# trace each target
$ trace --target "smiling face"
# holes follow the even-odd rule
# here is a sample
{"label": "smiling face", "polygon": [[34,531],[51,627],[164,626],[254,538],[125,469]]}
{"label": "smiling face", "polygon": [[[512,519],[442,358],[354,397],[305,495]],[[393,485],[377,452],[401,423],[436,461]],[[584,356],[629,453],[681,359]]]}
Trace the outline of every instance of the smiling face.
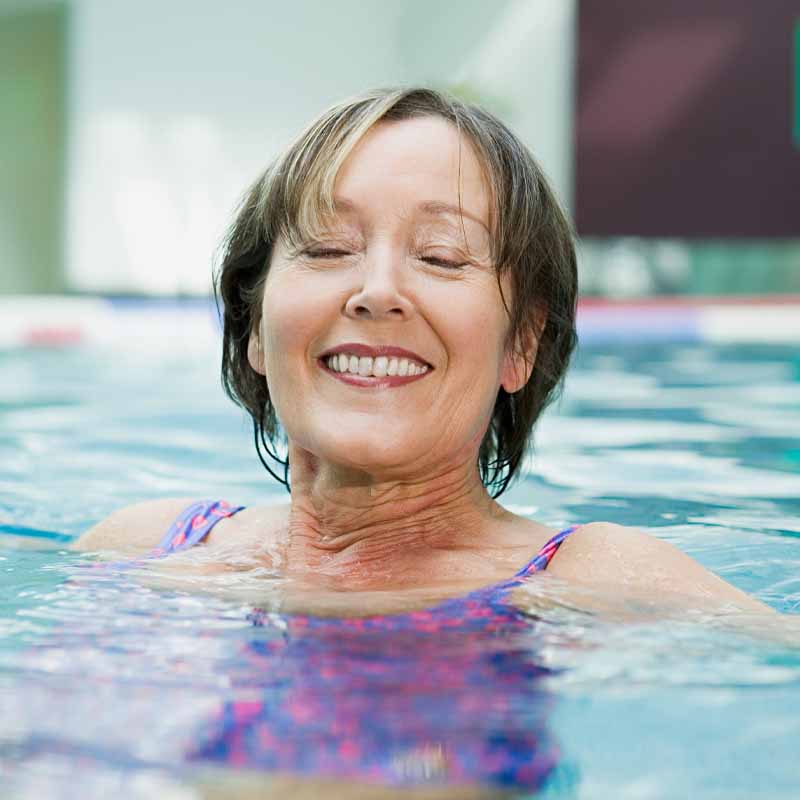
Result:
{"label": "smiling face", "polygon": [[378,123],[360,141],[340,169],[334,189],[335,217],[297,252],[284,241],[276,242],[264,288],[261,323],[249,342],[248,356],[251,366],[266,377],[276,411],[290,441],[323,460],[390,479],[411,478],[462,461],[476,464],[478,447],[489,422],[499,387],[516,392],[528,378],[530,367],[507,351],[509,323],[490,258],[490,198],[479,162],[470,144],[443,118],[427,117]]}

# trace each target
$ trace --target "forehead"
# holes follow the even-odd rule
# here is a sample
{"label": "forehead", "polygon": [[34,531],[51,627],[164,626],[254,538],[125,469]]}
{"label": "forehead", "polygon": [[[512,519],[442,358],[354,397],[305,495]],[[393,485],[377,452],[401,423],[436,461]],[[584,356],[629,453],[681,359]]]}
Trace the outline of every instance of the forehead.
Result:
{"label": "forehead", "polygon": [[429,215],[448,215],[450,209],[462,209],[466,218],[471,217],[488,228],[490,211],[490,198],[483,169],[472,145],[450,122],[438,117],[424,117],[398,121],[381,121],[366,133],[346,159],[337,175],[334,192],[341,205],[360,205],[363,200],[379,204],[412,205],[413,209]]}

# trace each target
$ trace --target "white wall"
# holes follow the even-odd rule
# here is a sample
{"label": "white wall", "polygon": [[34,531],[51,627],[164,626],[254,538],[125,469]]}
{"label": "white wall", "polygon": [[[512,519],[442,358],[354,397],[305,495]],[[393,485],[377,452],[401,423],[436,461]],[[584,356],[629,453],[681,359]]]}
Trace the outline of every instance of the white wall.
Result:
{"label": "white wall", "polygon": [[571,179],[571,101],[572,23],[575,0],[477,0],[381,2],[358,0],[270,2],[263,0],[229,0],[225,4],[183,0],[73,0],[71,16],[66,260],[68,284],[79,290],[206,293],[209,287],[211,258],[238,196],[283,143],[329,103],[370,86],[418,82],[467,83],[500,107],[539,157],[563,197],[568,198]]}
{"label": "white wall", "polygon": [[507,107],[504,117],[532,149],[536,158],[544,168],[561,201],[572,208],[574,150],[573,111],[575,61],[577,50],[577,0],[515,0],[503,9],[477,49],[467,57],[459,75],[488,97],[497,97],[499,105]]}

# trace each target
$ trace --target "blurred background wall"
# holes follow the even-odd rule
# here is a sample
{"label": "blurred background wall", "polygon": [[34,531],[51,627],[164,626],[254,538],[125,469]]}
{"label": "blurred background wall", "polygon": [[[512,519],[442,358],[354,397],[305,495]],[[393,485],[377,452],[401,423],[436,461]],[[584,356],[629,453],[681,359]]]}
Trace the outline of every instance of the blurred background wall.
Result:
{"label": "blurred background wall", "polygon": [[66,10],[63,6],[31,2],[23,4],[0,0],[0,292],[35,292],[62,289],[64,285],[64,266],[63,229],[65,216],[64,187],[66,124]]}
{"label": "blurred background wall", "polygon": [[[289,138],[331,102],[375,85],[418,82],[459,88],[466,95],[486,100],[523,132],[544,162],[567,200],[571,184],[571,73],[573,62],[574,4],[568,0],[542,0],[536,3],[474,0],[434,3],[423,0],[387,3],[358,0],[283,3],[258,0],[231,0],[225,4],[185,0],[81,0],[44,6],[6,0],[0,27],[25,50],[42,29],[54,30],[67,54],[65,68],[49,77],[66,108],[67,124],[53,132],[67,177],[62,206],[65,222],[60,258],[33,251],[32,242],[38,235],[13,222],[1,235],[12,243],[4,246],[0,280],[3,290],[59,288],[91,292],[208,293],[211,257],[239,196]],[[36,197],[61,197],[62,187],[40,180]],[[28,120],[20,119],[8,135],[21,144],[27,138]],[[35,271],[50,275],[50,282],[23,284],[18,274]],[[4,195],[13,204],[14,184],[25,180],[22,167],[16,181],[5,182]],[[16,63],[4,68],[4,80],[16,84],[20,73]],[[45,234],[55,242],[61,233],[52,219]],[[10,117],[17,115],[18,102],[6,104]],[[26,260],[13,253],[28,250]]]}
{"label": "blurred background wall", "polygon": [[795,0],[770,0],[765,4],[746,0],[670,0],[669,4],[628,0],[581,0],[578,13],[575,143],[575,215],[583,246],[584,289],[619,294],[800,291],[800,98],[800,4]]}
{"label": "blurred background wall", "polygon": [[[794,179],[800,158],[800,141],[791,138],[797,91],[798,12],[792,0],[770,0],[764,7],[738,0],[679,0],[667,6],[633,0],[407,0],[390,4],[368,0],[297,0],[290,4],[260,0],[229,0],[225,4],[198,0],[0,0],[0,292],[56,292],[185,295],[209,293],[212,255],[241,193],[282,145],[326,105],[370,86],[419,82],[450,89],[484,104],[512,125],[532,149],[578,222],[583,291],[617,297],[669,293],[800,291],[800,187]],[[688,214],[666,194],[667,177],[686,166],[686,151],[712,172],[696,176],[701,185],[737,169],[743,197],[754,177],[767,189],[782,175],[783,226],[779,231],[745,228],[730,213],[715,216],[732,223],[724,229],[702,224],[703,207],[688,217],[702,222],[692,230],[677,223]],[[778,110],[771,115],[753,111],[767,84]],[[736,125],[738,161],[724,147],[726,126]],[[736,97],[733,109],[711,108],[711,98]],[[643,225],[648,209],[662,227]]]}

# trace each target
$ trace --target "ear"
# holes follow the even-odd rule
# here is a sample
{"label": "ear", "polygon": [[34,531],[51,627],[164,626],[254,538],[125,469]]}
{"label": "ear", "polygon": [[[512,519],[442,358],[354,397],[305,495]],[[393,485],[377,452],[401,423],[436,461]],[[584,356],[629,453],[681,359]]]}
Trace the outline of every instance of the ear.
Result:
{"label": "ear", "polygon": [[538,350],[538,344],[545,326],[547,318],[547,311],[543,309],[536,312],[532,325],[526,326],[517,336],[516,341],[510,344],[504,357],[501,379],[501,386],[507,393],[512,394],[521,390],[527,383],[532,373]]}
{"label": "ear", "polygon": [[261,344],[261,339],[260,324],[252,329],[249,336],[247,352],[248,362],[255,372],[261,375],[265,375],[266,371],[263,361],[263,350]]}

